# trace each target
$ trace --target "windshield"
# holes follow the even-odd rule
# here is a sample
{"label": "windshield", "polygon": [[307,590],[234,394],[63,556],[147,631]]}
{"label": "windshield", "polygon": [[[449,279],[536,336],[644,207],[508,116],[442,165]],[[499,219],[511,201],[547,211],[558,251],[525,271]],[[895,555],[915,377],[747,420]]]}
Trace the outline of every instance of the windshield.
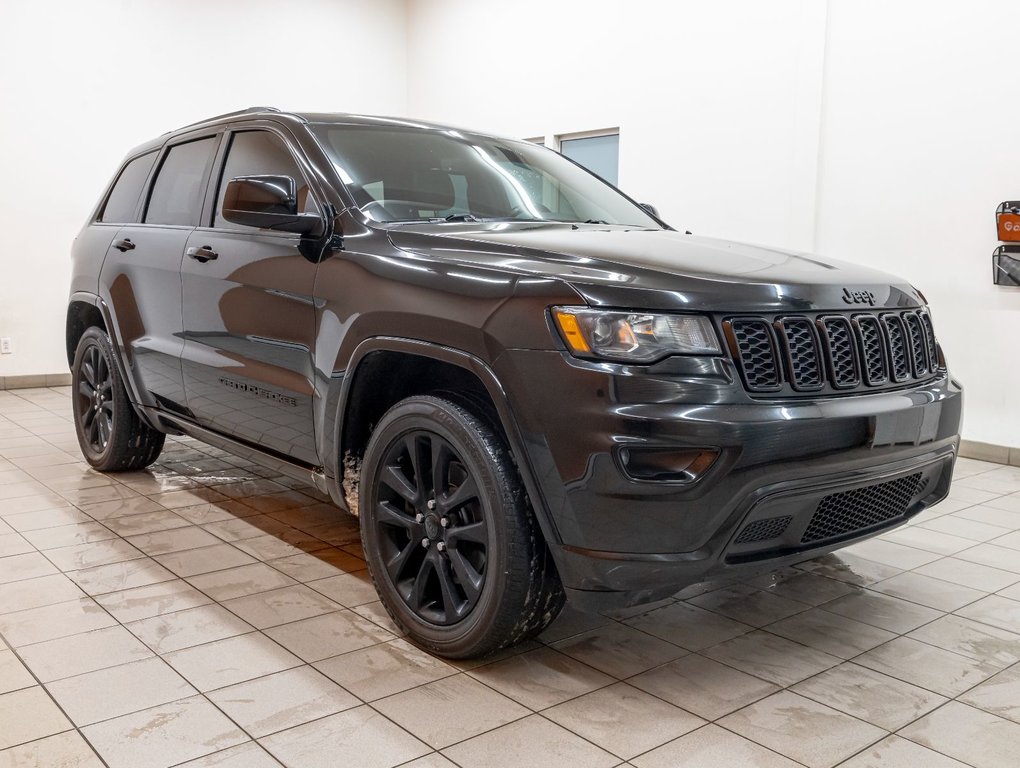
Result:
{"label": "windshield", "polygon": [[312,128],[363,212],[377,222],[432,221],[546,221],[626,225],[657,229],[662,228],[645,211],[602,180],[550,150],[527,142],[476,136],[453,130],[424,130],[420,128],[317,123]]}

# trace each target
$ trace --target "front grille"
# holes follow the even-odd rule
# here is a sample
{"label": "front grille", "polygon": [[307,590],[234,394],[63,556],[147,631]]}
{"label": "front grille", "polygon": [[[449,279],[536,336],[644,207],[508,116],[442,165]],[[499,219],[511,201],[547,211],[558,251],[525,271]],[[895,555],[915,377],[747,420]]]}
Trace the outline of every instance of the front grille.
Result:
{"label": "front grille", "polygon": [[898,479],[829,495],[820,501],[801,540],[805,544],[836,538],[894,520],[904,514],[917,490],[921,476],[920,472]]}
{"label": "front grille", "polygon": [[745,544],[766,541],[777,538],[783,534],[792,520],[791,515],[756,520],[746,525],[735,540],[735,544]]}
{"label": "front grille", "polygon": [[737,317],[726,319],[723,324],[733,357],[746,389],[753,393],[774,393],[780,395],[825,391],[834,393],[864,389],[889,387],[925,380],[937,373],[939,364],[937,346],[930,317],[924,309],[894,312],[796,315],[770,317]]}

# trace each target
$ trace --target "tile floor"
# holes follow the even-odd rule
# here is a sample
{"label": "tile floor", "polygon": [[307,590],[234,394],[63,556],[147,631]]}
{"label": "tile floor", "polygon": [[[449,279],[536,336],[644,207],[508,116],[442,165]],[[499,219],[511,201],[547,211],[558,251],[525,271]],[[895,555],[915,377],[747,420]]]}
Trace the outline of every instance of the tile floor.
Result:
{"label": "tile floor", "polygon": [[733,583],[708,585],[611,617],[566,612],[539,640],[482,663],[446,663],[421,652],[397,636],[368,581],[353,519],[343,517],[314,493],[192,440],[170,440],[159,464],[146,472],[103,477],[82,463],[70,423],[67,388],[0,392],[0,766],[145,768],[177,765],[231,768],[347,766],[486,767],[846,766],[1015,767],[1020,751],[1020,469],[961,459],[951,498],[898,531],[798,567]]}

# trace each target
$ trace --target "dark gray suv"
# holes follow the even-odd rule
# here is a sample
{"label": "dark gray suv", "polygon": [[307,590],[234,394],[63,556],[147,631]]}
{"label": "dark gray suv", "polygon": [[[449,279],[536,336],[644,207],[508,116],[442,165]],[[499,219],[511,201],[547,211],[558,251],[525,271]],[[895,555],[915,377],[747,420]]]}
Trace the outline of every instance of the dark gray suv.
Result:
{"label": "dark gray suv", "polygon": [[947,495],[958,443],[961,387],[949,376],[923,295],[901,280],[860,267],[676,232],[652,211],[559,154],[533,144],[408,120],[333,114],[293,114],[257,107],[185,127],[132,150],[75,242],[73,283],[67,316],[67,352],[74,374],[74,409],[82,451],[92,465],[104,471],[139,470],[158,458],[165,433],[190,435],[312,484],[359,517],[364,549],[381,601],[416,643],[451,658],[482,654],[537,633],[555,617],[565,599],[587,609],[618,607],[658,599],[698,580],[797,562],[896,526]]}

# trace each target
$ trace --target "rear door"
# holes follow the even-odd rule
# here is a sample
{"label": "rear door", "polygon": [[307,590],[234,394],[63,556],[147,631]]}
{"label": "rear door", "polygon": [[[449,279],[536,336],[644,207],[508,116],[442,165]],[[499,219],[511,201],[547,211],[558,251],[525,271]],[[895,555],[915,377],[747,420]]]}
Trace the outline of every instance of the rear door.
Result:
{"label": "rear door", "polygon": [[300,253],[301,236],[226,222],[221,213],[226,182],[235,177],[272,174],[295,178],[299,202],[306,212],[321,211],[296,154],[284,133],[266,127],[234,130],[227,140],[224,158],[214,186],[214,206],[210,220],[190,234],[182,269],[184,334],[183,369],[188,407],[201,425],[308,463],[318,464],[312,425],[314,310],[312,295],[316,265]]}
{"label": "rear door", "polygon": [[129,369],[136,379],[143,400],[178,412],[184,409],[185,398],[180,358],[183,347],[183,325],[181,315],[181,262],[188,237],[199,222],[206,188],[219,138],[218,133],[179,140],[163,149],[143,210],[141,222],[127,224],[117,234],[105,260],[100,283],[114,318]]}

